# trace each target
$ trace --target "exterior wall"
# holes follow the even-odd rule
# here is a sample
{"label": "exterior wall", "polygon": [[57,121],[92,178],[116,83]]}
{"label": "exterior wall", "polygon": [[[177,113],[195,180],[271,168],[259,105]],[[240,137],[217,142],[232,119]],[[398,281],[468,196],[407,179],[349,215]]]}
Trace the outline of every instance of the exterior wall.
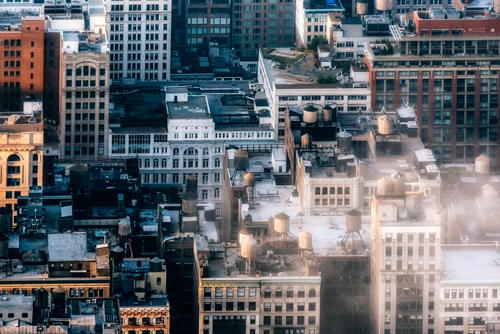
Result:
{"label": "exterior wall", "polygon": [[147,331],[152,334],[170,334],[170,308],[167,304],[166,306],[147,306],[139,307],[141,306],[134,307],[120,306],[120,315],[122,323],[122,330],[124,334],[136,332]]}
{"label": "exterior wall", "polygon": [[44,106],[43,113],[44,117],[54,120],[59,121],[60,110],[61,92],[60,86],[61,82],[62,54],[62,41],[60,32],[45,32],[44,49],[44,72],[43,87],[44,85],[43,100]]}
{"label": "exterior wall", "polygon": [[23,101],[26,96],[34,95],[37,99],[43,96],[44,67],[40,66],[44,61],[44,20],[39,18],[28,18],[23,20],[19,31],[4,31],[0,32],[0,60],[3,66],[3,74],[0,78],[0,111],[22,111],[23,107]]}
{"label": "exterior wall", "polygon": [[[60,127],[60,158],[63,159],[96,161],[106,159],[108,153],[109,113],[109,53],[79,52],[72,54],[63,53],[62,79],[61,90],[62,88]],[[89,75],[84,77],[83,68],[89,66]],[[85,86],[85,81],[94,82],[95,86]],[[77,69],[82,70],[82,76],[77,76]],[[83,80],[83,85],[77,87],[77,83]],[[95,75],[91,75],[91,69],[95,69]]]}
{"label": "exterior wall", "polygon": [[186,38],[185,43],[188,45],[196,45],[210,43],[218,43],[219,47],[225,48],[229,48],[231,43],[231,0],[189,0],[186,4],[185,20],[186,28]]}
{"label": "exterior wall", "polygon": [[[0,206],[6,206],[13,209],[13,216],[17,215],[16,205],[18,196],[27,196],[29,191],[29,187],[33,185],[42,185],[43,175],[43,123],[38,123],[40,128],[39,132],[9,133],[5,133],[0,134],[0,194]],[[18,174],[17,170],[10,175],[9,169],[20,167]],[[16,155],[19,159],[18,161],[9,161],[9,157],[13,160]],[[19,181],[8,181],[16,178]]]}
{"label": "exterior wall", "polygon": [[182,241],[169,241],[165,243],[165,257],[167,276],[167,292],[171,309],[171,328],[180,331],[187,331],[194,332],[198,326],[198,318],[194,316],[194,310],[196,309],[194,305],[195,297],[198,292],[194,290],[194,240],[194,236],[182,235]]}
{"label": "exterior wall", "polygon": [[239,0],[235,0],[233,7],[233,25],[232,46],[238,51],[253,51],[260,48],[291,47],[295,46],[295,0],[284,0],[282,3],[275,0],[270,0],[269,3],[252,3]]}
{"label": "exterior wall", "polygon": [[69,298],[77,297],[81,298],[96,297],[111,297],[110,290],[110,278],[98,278],[100,279],[87,278],[84,280],[77,281],[73,278],[51,279],[15,279],[14,275],[12,278],[0,280],[0,290],[1,294],[13,294],[26,293],[26,295],[33,295],[34,291],[43,288],[50,292],[60,285],[66,290],[66,297]]}
{"label": "exterior wall", "polygon": [[[499,128],[498,115],[500,108],[498,86],[500,63],[498,43],[500,39],[489,36],[463,37],[439,36],[435,48],[427,43],[432,43],[437,38],[420,36],[415,42],[408,38],[400,42],[401,56],[396,59],[392,57],[367,57],[366,63],[370,69],[370,84],[372,91],[372,109],[380,110],[384,105],[387,110],[400,106],[403,102],[407,102],[418,110],[417,120],[421,128],[422,142],[433,150],[438,163],[472,163],[475,157],[483,153],[491,158],[491,168],[495,170],[499,162],[499,149],[497,142]],[[457,56],[466,53],[466,58]],[[492,53],[487,58],[484,53]],[[418,54],[427,54],[424,58]],[[454,54],[456,58],[449,58]]]}
{"label": "exterior wall", "polygon": [[370,260],[369,253],[365,255],[348,255],[326,256],[319,256],[318,261],[321,267],[321,305],[320,312],[321,320],[320,333],[334,332],[345,333],[368,333],[369,323],[369,264]]}
{"label": "exterior wall", "polygon": [[[315,334],[319,333],[320,317],[320,277],[282,278],[249,278],[238,279],[226,278],[201,279],[199,320],[200,324],[200,333],[214,334],[223,332],[240,333],[284,333],[291,330],[303,330],[307,333]],[[227,320],[225,316],[235,317]]]}
{"label": "exterior wall", "polygon": [[110,78],[119,81],[127,77],[142,81],[162,81],[170,80],[171,32],[171,0],[159,0],[153,4],[146,0],[137,1],[127,0],[118,4],[110,0],[106,0],[106,23],[110,46],[111,69]]}

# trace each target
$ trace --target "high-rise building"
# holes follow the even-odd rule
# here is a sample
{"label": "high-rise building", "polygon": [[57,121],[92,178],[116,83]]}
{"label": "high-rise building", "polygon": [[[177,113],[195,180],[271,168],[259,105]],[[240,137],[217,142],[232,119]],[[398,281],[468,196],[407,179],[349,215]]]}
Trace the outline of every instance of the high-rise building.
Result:
{"label": "high-rise building", "polygon": [[63,32],[62,82],[61,87],[62,91],[60,125],[60,159],[99,161],[107,157],[108,126],[109,78],[109,56],[106,32],[102,29],[101,32]]}
{"label": "high-rise building", "polygon": [[24,98],[31,95],[38,97],[43,97],[44,79],[44,68],[42,65],[44,61],[44,22],[43,18],[30,16],[25,18],[16,17],[12,18],[18,23],[14,25],[10,19],[7,25],[0,27],[0,60],[3,65],[3,73],[0,77],[0,94],[1,100],[0,107],[0,111],[22,111]]}
{"label": "high-rise building", "polygon": [[170,64],[171,48],[170,44],[171,20],[171,2],[167,0],[160,0],[152,4],[148,0],[134,1],[128,0],[118,3],[106,0],[106,29],[109,37],[111,62],[110,67],[110,78],[119,82],[126,78],[133,78],[139,81],[165,81],[170,79]]}
{"label": "high-rise building", "polygon": [[218,43],[219,47],[229,48],[231,44],[231,0],[190,0],[186,2],[185,19],[186,38],[185,43],[190,46],[195,46],[199,44],[214,43]]}
{"label": "high-rise building", "polygon": [[439,315],[439,308],[440,254],[441,215],[434,199],[423,191],[406,192],[405,178],[398,172],[379,180],[377,190],[371,206],[371,237],[370,290],[371,332],[388,334],[403,333],[443,333],[434,321]]}
{"label": "high-rise building", "polygon": [[[491,159],[491,169],[496,170],[499,161],[498,130],[499,95],[498,90],[500,63],[499,51],[500,39],[498,32],[500,25],[500,18],[489,16],[469,16],[462,18],[455,9],[432,8],[430,11],[414,12],[414,34],[395,26],[390,27],[397,44],[388,52],[381,52],[380,48],[367,46],[366,63],[370,70],[371,105],[374,110],[380,110],[385,107],[388,111],[409,102],[417,111],[417,119],[421,129],[421,136],[423,143],[433,150],[437,161],[441,163],[472,163],[474,158],[483,153]],[[467,13],[475,14],[468,9]]]}

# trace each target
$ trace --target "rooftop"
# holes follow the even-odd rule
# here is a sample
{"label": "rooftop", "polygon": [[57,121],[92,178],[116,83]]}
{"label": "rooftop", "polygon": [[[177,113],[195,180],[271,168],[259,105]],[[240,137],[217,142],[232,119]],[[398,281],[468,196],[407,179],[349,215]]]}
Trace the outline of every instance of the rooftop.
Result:
{"label": "rooftop", "polygon": [[0,298],[0,310],[9,310],[9,312],[24,313],[31,313],[33,310],[33,296],[27,297],[23,295],[5,295]]}
{"label": "rooftop", "polygon": [[494,245],[441,245],[441,259],[442,267],[441,284],[493,284],[497,285],[500,284],[500,253],[498,248]]}
{"label": "rooftop", "polygon": [[48,234],[48,262],[69,261],[91,261],[95,260],[95,253],[87,253],[87,237],[85,232],[77,232],[73,233],[64,233]]}
{"label": "rooftop", "polygon": [[304,9],[306,13],[311,12],[344,12],[345,10],[340,2],[339,2],[335,0],[304,0]]}
{"label": "rooftop", "polygon": [[207,97],[202,95],[198,96],[194,96],[190,95],[187,102],[166,102],[167,108],[167,112],[170,120],[202,119],[211,119],[210,114],[210,109],[208,105]]}
{"label": "rooftop", "polygon": [[137,300],[133,295],[129,295],[123,296],[119,298],[120,304],[120,309],[126,308],[141,307],[162,307],[163,305],[165,308],[168,304],[168,299],[166,294],[151,294],[144,299],[146,300]]}

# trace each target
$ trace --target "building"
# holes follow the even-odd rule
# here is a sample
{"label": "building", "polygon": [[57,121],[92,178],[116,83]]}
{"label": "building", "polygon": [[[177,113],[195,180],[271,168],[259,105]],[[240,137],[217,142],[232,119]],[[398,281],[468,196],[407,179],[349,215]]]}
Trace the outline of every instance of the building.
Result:
{"label": "building", "polygon": [[42,100],[37,98],[28,96],[23,101],[23,113],[17,112],[2,113],[3,122],[0,126],[1,150],[0,154],[2,170],[2,178],[0,182],[0,189],[4,195],[0,200],[0,205],[14,210],[14,217],[17,216],[17,197],[28,195],[30,187],[42,184],[43,166],[43,148],[44,142],[43,131]]}
{"label": "building", "polygon": [[439,318],[435,318],[435,322],[443,331],[473,332],[482,332],[486,324],[497,321],[497,313],[500,309],[498,290],[498,283],[496,277],[498,271],[495,262],[498,258],[498,248],[494,245],[441,245],[441,278],[439,294],[441,312]]}
{"label": "building", "polygon": [[186,2],[184,10],[185,16],[184,23],[185,35],[186,37],[184,43],[189,46],[204,44],[214,44],[224,48],[229,48],[231,45],[231,1],[227,0],[210,1],[204,0],[194,0]]}
{"label": "building", "polygon": [[435,320],[442,312],[439,301],[441,273],[441,213],[433,197],[422,192],[407,192],[405,178],[396,172],[390,178],[386,176],[378,181],[377,193],[373,195],[373,202],[371,208],[371,233],[370,294],[371,332],[388,334],[408,332],[423,333],[444,333],[443,329]]}
{"label": "building", "polygon": [[123,79],[132,78],[138,81],[165,81],[170,79],[171,34],[172,24],[171,14],[172,8],[171,1],[163,0],[153,4],[143,0],[139,2],[135,1],[127,1],[117,4],[109,0],[106,3],[106,27],[109,38],[110,56],[110,78],[116,82],[127,83]]}
{"label": "building", "polygon": [[107,158],[109,119],[109,56],[108,43],[105,29],[96,27],[97,31],[89,32],[63,32],[62,82],[61,87],[62,91],[60,125],[60,159],[93,161],[102,160]]}
{"label": "building", "polygon": [[29,16],[24,18],[16,25],[12,25],[10,20],[1,25],[0,36],[3,51],[0,56],[3,64],[3,75],[0,80],[0,96],[2,96],[2,102],[0,106],[2,111],[22,111],[24,98],[33,95],[39,97],[43,97],[44,67],[36,64],[43,64],[44,60],[44,22],[43,18]]}
{"label": "building", "polygon": [[[337,103],[338,113],[352,111],[370,111],[371,90],[366,82],[355,82],[344,80],[339,83],[323,84],[317,83],[318,79],[328,77],[325,72],[309,70],[314,65],[311,56],[307,56],[297,51],[280,49],[273,51],[267,59],[262,52],[259,53],[258,80],[265,92],[271,119],[271,125],[275,132],[275,138],[283,139],[285,135],[285,119],[288,104],[296,106],[311,103],[322,105]],[[297,63],[287,70],[272,60],[270,56],[281,56],[296,58]],[[276,55],[277,51],[282,52]]]}
{"label": "building", "polygon": [[367,46],[366,64],[370,70],[371,107],[375,110],[380,110],[384,107],[389,110],[408,103],[419,111],[417,121],[421,128],[421,136],[423,143],[433,150],[438,163],[457,163],[472,162],[475,157],[481,154],[490,157],[492,170],[496,170],[498,155],[497,135],[498,129],[498,65],[498,35],[496,31],[500,22],[498,18],[489,16],[483,18],[468,16],[460,19],[457,13],[450,13],[450,9],[433,8],[428,11],[414,12],[415,32],[414,36],[395,26],[390,26],[397,44],[393,49],[393,54],[384,55],[378,47]]}
{"label": "building", "polygon": [[113,274],[118,283],[112,287],[121,295],[120,300],[120,316],[122,320],[122,330],[126,334],[136,331],[146,330],[158,334],[166,334],[170,333],[170,309],[166,293],[167,276],[162,260],[156,257],[152,259],[146,258],[123,259],[119,256],[114,259],[116,269]]}
{"label": "building", "polygon": [[100,332],[108,334],[121,332],[119,304],[116,298],[94,298],[90,299],[74,298],[66,299],[65,290],[59,286],[50,292],[42,288],[36,289],[33,296],[13,295],[3,297],[0,303],[3,310],[9,309],[12,313],[6,313],[2,322],[2,333],[14,334],[29,333],[91,333]]}
{"label": "building", "polygon": [[295,46],[296,36],[295,32],[296,4],[295,0],[287,0],[280,2],[273,0],[266,4],[255,3],[251,5],[241,1],[233,2],[232,9],[232,47],[240,53],[247,51],[254,51],[260,48],[289,48]]}
{"label": "building", "polygon": [[298,0],[296,6],[296,18],[297,40],[298,45],[305,46],[316,37],[322,36],[328,39],[329,32],[328,21],[330,20],[329,15],[333,14],[338,18],[343,17],[345,10],[341,3],[333,0],[324,1],[320,0],[314,0],[310,1]]}

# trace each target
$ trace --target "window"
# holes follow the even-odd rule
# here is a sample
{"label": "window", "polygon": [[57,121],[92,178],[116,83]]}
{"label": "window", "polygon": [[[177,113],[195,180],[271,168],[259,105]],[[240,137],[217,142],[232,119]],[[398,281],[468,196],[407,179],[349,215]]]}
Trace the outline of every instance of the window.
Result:
{"label": "window", "polygon": [[282,325],[282,316],[275,316],[275,325]]}
{"label": "window", "polygon": [[271,290],[267,289],[265,290],[264,291],[264,298],[271,298]]}
{"label": "window", "polygon": [[234,297],[234,290],[232,289],[226,289],[226,297]]}
{"label": "window", "polygon": [[216,288],[215,291],[215,297],[222,297],[222,289],[218,288]]}
{"label": "window", "polygon": [[204,297],[206,298],[210,298],[211,296],[211,289],[207,288],[205,289],[204,290]]}
{"label": "window", "polygon": [[211,303],[209,302],[205,302],[204,305],[204,311],[211,311]]}
{"label": "window", "polygon": [[309,292],[309,298],[315,298],[316,296],[316,290],[314,289],[310,289]]}
{"label": "window", "polygon": [[271,303],[269,302],[264,302],[264,312],[271,312]]}
{"label": "window", "polygon": [[237,305],[237,310],[240,311],[245,311],[245,302],[238,302]]}
{"label": "window", "polygon": [[294,291],[292,290],[287,290],[286,295],[287,298],[293,298],[294,296]]}
{"label": "window", "polygon": [[244,288],[238,288],[238,297],[243,297],[245,296],[245,292]]}
{"label": "window", "polygon": [[304,298],[305,296],[305,291],[302,289],[301,288],[298,292],[298,298]]}
{"label": "window", "polygon": [[275,293],[275,298],[282,298],[282,294],[283,294],[282,290],[276,290]]}
{"label": "window", "polygon": [[310,303],[309,304],[309,311],[316,311],[316,303],[314,302]]}
{"label": "window", "polygon": [[275,312],[282,312],[282,302],[276,302],[275,305]]}
{"label": "window", "polygon": [[286,303],[286,311],[289,312],[293,312],[294,306],[294,304],[292,303]]}
{"label": "window", "polygon": [[226,302],[226,311],[233,311],[234,307],[234,306],[233,302]]}
{"label": "window", "polygon": [[297,305],[297,311],[301,312],[305,311],[305,303],[303,302],[298,302]]}
{"label": "window", "polygon": [[314,316],[309,316],[308,319],[308,324],[311,325],[315,325],[316,323],[316,317]]}

